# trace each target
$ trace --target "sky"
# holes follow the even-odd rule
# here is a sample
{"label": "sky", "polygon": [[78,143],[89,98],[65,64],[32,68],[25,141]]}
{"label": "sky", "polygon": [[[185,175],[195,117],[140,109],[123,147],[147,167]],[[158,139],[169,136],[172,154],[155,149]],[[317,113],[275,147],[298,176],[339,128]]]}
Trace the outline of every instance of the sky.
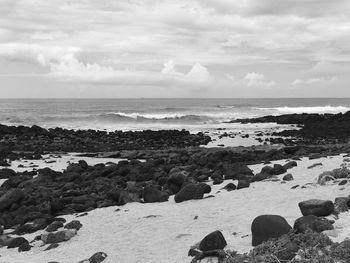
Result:
{"label": "sky", "polygon": [[350,97],[350,0],[191,0],[114,0],[0,0],[0,98],[82,98],[199,97],[231,98],[252,97]]}

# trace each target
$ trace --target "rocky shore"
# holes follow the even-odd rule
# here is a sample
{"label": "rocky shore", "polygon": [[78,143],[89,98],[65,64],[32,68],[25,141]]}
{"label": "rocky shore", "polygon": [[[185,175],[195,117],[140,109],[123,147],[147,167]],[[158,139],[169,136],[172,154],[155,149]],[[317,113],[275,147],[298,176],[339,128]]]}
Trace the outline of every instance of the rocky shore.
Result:
{"label": "rocky shore", "polygon": [[[167,131],[111,132],[86,130],[82,131],[66,130],[58,128],[46,130],[37,126],[25,127],[0,126],[0,178],[3,182],[0,188],[0,224],[5,232],[0,237],[0,245],[4,247],[15,248],[20,252],[28,251],[39,246],[53,251],[62,242],[66,242],[75,236],[85,224],[72,220],[66,225],[66,216],[73,215],[84,218],[91,211],[108,207],[124,207],[129,204],[170,203],[179,204],[198,200],[217,197],[217,190],[231,192],[254,190],[256,184],[276,181],[283,183],[293,182],[294,176],[289,171],[294,169],[302,159],[317,160],[331,156],[350,153],[350,146],[347,142],[348,135],[344,128],[337,134],[331,133],[330,129],[305,136],[307,130],[319,129],[327,124],[333,129],[345,122],[350,114],[336,115],[290,115],[279,117],[270,116],[257,119],[240,121],[263,122],[277,121],[303,125],[296,133],[296,145],[267,145],[248,147],[224,148],[203,148],[197,146],[206,144],[212,139],[203,133],[191,134],[186,131]],[[17,173],[10,164],[15,160],[26,160],[41,159],[43,154],[58,152],[81,152],[80,156],[119,158],[126,159],[119,162],[90,165],[84,160],[65,166],[63,172],[44,167]],[[335,185],[346,186],[348,182],[348,172],[334,172],[319,178],[319,184],[331,182]],[[205,249],[194,255],[196,260],[212,255],[201,252],[215,250],[214,255],[223,260],[228,258],[220,256],[224,247],[220,246],[213,249]],[[83,262],[98,263],[108,259],[108,253],[95,251],[97,254]],[[249,166],[264,164],[258,171],[252,170]],[[317,145],[323,135],[327,144]],[[295,185],[288,189],[302,188],[308,185]],[[316,228],[326,222],[316,220]],[[285,163],[272,163],[278,160],[285,160]],[[326,216],[336,211],[332,200],[333,209]],[[293,228],[288,227],[288,231],[282,231],[284,235]]]}
{"label": "rocky shore", "polygon": [[293,137],[293,140],[284,140],[284,143],[293,144],[323,144],[344,143],[348,143],[350,138],[350,112],[334,114],[291,114],[276,116],[267,116],[258,118],[246,119],[238,119],[231,122],[252,123],[267,123],[274,122],[280,124],[293,124],[298,125],[300,129],[287,130],[273,134],[276,136]]}

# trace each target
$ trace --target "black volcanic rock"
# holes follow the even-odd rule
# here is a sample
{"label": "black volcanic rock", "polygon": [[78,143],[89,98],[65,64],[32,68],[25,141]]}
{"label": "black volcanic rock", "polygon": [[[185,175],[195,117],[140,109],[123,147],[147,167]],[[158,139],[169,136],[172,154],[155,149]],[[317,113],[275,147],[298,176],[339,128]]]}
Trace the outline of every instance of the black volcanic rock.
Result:
{"label": "black volcanic rock", "polygon": [[311,199],[312,200],[308,200],[301,202],[298,204],[301,211],[304,216],[310,215],[319,216],[327,216],[331,214],[334,210],[334,206],[333,202],[329,200],[325,200]]}
{"label": "black volcanic rock", "polygon": [[288,233],[292,228],[284,218],[278,215],[262,215],[255,218],[252,223],[251,227],[252,235],[252,246],[256,246],[272,238],[277,238],[283,235]]}
{"label": "black volcanic rock", "polygon": [[220,231],[214,231],[203,238],[199,245],[199,249],[202,251],[209,251],[213,250],[222,249],[227,245],[226,241],[223,235]]}

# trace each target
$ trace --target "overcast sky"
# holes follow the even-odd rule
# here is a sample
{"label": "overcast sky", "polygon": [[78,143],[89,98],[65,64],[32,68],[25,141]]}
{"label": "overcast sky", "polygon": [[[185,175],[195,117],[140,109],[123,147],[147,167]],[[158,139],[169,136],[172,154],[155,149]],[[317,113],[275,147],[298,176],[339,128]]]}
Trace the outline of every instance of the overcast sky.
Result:
{"label": "overcast sky", "polygon": [[350,0],[172,0],[117,0],[0,0],[0,97],[198,97],[350,97]]}

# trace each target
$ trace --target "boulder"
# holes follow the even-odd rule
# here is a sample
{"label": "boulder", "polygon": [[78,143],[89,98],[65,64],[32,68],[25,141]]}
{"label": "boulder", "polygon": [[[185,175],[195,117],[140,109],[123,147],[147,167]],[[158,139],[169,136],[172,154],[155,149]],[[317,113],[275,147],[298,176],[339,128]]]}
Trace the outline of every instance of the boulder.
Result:
{"label": "boulder", "polygon": [[328,200],[311,199],[309,200],[303,201],[298,204],[300,209],[303,216],[311,215],[320,216],[327,216],[331,214],[334,210],[334,205],[332,201]]}
{"label": "boulder", "polygon": [[283,178],[284,181],[290,181],[294,180],[293,175],[291,174],[286,174]]}
{"label": "boulder", "polygon": [[88,259],[86,259],[78,262],[81,263],[100,263],[106,259],[107,258],[107,254],[103,252],[97,252]]}
{"label": "boulder", "polygon": [[292,228],[288,223],[282,216],[276,215],[262,215],[255,218],[252,223],[251,227],[252,235],[252,246],[256,246],[272,238],[278,238],[283,235],[288,233]]}
{"label": "boulder", "polygon": [[329,230],[333,230],[334,228],[331,222],[325,218],[319,217],[312,215],[307,215],[309,216],[304,216],[297,219],[294,224],[294,230],[298,233],[303,233],[307,231],[308,230],[321,233],[322,231]]}
{"label": "boulder", "polygon": [[7,192],[0,197],[0,211],[2,211],[7,208],[13,204],[17,203],[23,199],[25,195],[23,191],[17,188],[9,190]]}
{"label": "boulder", "polygon": [[46,244],[58,243],[69,240],[78,233],[77,232],[75,229],[66,229],[53,233],[46,233],[41,235],[41,240]]}
{"label": "boulder", "polygon": [[297,166],[297,162],[295,161],[291,161],[283,165],[284,169],[287,170]]}
{"label": "boulder", "polygon": [[172,191],[173,194],[175,194],[179,192],[182,186],[186,180],[188,173],[185,171],[179,171],[175,170],[177,171],[170,171],[170,173],[169,177],[167,181],[168,188]]}
{"label": "boulder", "polygon": [[250,182],[246,180],[239,180],[237,186],[237,190],[245,188],[248,188],[250,186]]}
{"label": "boulder", "polygon": [[9,178],[13,176],[16,176],[16,172],[14,170],[7,168],[2,168],[4,169],[0,169],[0,179],[5,179]]}
{"label": "boulder", "polygon": [[45,229],[47,225],[47,220],[44,218],[36,218],[34,221],[21,225],[20,226],[16,228],[15,233],[18,235],[22,235],[35,232],[42,229]]}
{"label": "boulder", "polygon": [[223,235],[220,231],[214,231],[203,238],[199,245],[199,249],[204,252],[207,251],[213,250],[222,249],[227,245],[226,241]]}
{"label": "boulder", "polygon": [[251,178],[254,175],[251,169],[246,165],[242,163],[235,163],[231,164],[228,164],[224,166],[224,172],[225,180],[231,179],[236,180]]}
{"label": "boulder", "polygon": [[22,243],[18,248],[18,252],[21,252],[30,251],[32,246],[28,243],[26,242]]}
{"label": "boulder", "polygon": [[27,244],[29,243],[25,238],[21,237],[18,237],[11,239],[8,244],[7,248],[17,248],[21,246],[22,244],[27,243]]}
{"label": "boulder", "polygon": [[63,227],[66,229],[75,229],[76,231],[80,231],[79,230],[83,225],[79,222],[81,221],[75,220],[72,221],[68,223]]}
{"label": "boulder", "polygon": [[211,190],[210,186],[203,183],[195,184],[190,183],[186,185],[175,195],[175,202],[178,203],[189,200],[198,199],[203,199],[204,193],[209,193]]}
{"label": "boulder", "polygon": [[251,181],[253,182],[257,182],[262,181],[271,177],[271,175],[266,173],[259,173],[255,175],[254,175]]}
{"label": "boulder", "polygon": [[287,170],[284,168],[285,167],[279,164],[274,164],[273,169],[273,174],[275,175],[279,175],[285,173]]}
{"label": "boulder", "polygon": [[59,221],[55,221],[53,222],[49,225],[47,226],[46,231],[49,232],[54,232],[58,230],[60,228],[64,226],[63,222]]}
{"label": "boulder", "polygon": [[261,172],[261,174],[270,175],[274,175],[274,168],[270,166],[264,166],[261,170],[260,174]]}
{"label": "boulder", "polygon": [[223,183],[225,181],[222,179],[218,178],[214,178],[213,181],[213,185],[218,185]]}
{"label": "boulder", "polygon": [[143,198],[145,203],[163,202],[168,201],[169,197],[168,193],[164,192],[161,191],[153,187],[149,186],[148,186],[144,188],[143,193]]}

